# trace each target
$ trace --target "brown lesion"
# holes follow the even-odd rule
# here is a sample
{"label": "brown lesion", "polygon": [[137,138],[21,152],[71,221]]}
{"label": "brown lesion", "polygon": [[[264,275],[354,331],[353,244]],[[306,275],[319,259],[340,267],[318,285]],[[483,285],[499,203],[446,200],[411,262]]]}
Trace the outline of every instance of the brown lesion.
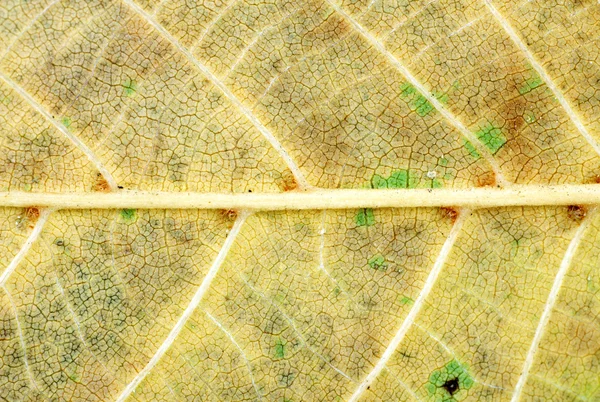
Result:
{"label": "brown lesion", "polygon": [[279,183],[279,187],[285,192],[297,190],[299,186],[295,178],[291,172],[287,171],[282,174],[282,175],[281,179]]}
{"label": "brown lesion", "polygon": [[443,218],[449,220],[453,223],[455,222],[458,217],[459,213],[459,212],[458,208],[454,207],[440,207],[440,212]]}
{"label": "brown lesion", "polygon": [[229,221],[235,221],[238,215],[238,212],[234,209],[223,209],[219,211],[220,215]]}
{"label": "brown lesion", "polygon": [[109,183],[107,181],[101,173],[97,173],[95,182],[93,186],[93,190],[95,191],[102,192],[110,192],[111,190]]}
{"label": "brown lesion", "polygon": [[497,185],[497,183],[496,176],[494,172],[484,172],[484,173],[480,175],[477,177],[476,186],[479,187],[493,187]]}
{"label": "brown lesion", "polygon": [[34,206],[25,207],[17,217],[16,222],[17,228],[20,230],[25,230],[26,228],[33,229],[39,218],[40,214],[40,207]]}
{"label": "brown lesion", "polygon": [[567,208],[567,215],[571,221],[579,222],[583,220],[587,214],[588,211],[586,206],[580,205],[569,205]]}
{"label": "brown lesion", "polygon": [[36,206],[28,206],[30,207],[26,207],[24,211],[24,215],[27,221],[28,225],[29,228],[33,228],[37,222],[39,218],[40,214],[40,208]]}

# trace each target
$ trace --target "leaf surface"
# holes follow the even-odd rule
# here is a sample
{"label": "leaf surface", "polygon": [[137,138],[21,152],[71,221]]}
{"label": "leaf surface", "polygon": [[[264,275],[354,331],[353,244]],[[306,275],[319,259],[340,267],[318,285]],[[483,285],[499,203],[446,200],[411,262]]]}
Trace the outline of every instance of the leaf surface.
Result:
{"label": "leaf surface", "polygon": [[0,5],[0,393],[8,401],[112,400],[301,401],[471,401],[598,400],[600,396],[600,261],[600,189],[600,8],[598,1],[404,0],[337,1],[235,0],[197,3],[182,0],[32,1],[3,0]]}

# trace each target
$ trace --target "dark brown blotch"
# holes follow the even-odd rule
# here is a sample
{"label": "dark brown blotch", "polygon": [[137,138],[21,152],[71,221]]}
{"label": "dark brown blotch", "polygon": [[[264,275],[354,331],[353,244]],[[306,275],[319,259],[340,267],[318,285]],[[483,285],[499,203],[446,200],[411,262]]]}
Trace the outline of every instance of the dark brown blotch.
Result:
{"label": "dark brown blotch", "polygon": [[569,218],[570,219],[576,222],[580,222],[587,214],[587,209],[585,206],[581,205],[569,205],[567,208],[567,214]]}
{"label": "dark brown blotch", "polygon": [[458,391],[460,387],[459,384],[459,379],[457,378],[453,378],[446,381],[445,382],[442,386],[448,393],[448,394],[452,396],[453,395]]}

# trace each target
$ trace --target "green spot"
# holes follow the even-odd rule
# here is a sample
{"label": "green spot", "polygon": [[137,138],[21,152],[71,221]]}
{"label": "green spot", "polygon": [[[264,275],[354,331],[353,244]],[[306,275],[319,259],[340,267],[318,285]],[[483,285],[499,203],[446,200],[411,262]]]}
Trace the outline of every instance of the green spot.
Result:
{"label": "green spot", "polygon": [[336,286],[333,291],[335,296],[338,296],[341,292],[341,288],[340,290],[339,286]]}
{"label": "green spot", "polygon": [[437,179],[432,179],[431,186],[431,188],[437,189],[435,188],[441,188],[443,187],[443,183]]}
{"label": "green spot", "polygon": [[470,154],[472,156],[476,159],[480,159],[480,155],[477,150],[471,142],[467,140],[464,140],[464,146]]}
{"label": "green spot", "polygon": [[438,163],[439,165],[445,167],[448,165],[449,161],[447,158],[443,157],[440,157]]}
{"label": "green spot", "polygon": [[135,80],[127,79],[122,85],[126,96],[130,97],[134,95],[137,91],[137,84]]}
{"label": "green spot", "polygon": [[275,346],[275,358],[280,359],[284,358],[285,356],[285,342],[281,341],[283,340],[278,339]]}
{"label": "green spot", "polygon": [[409,96],[415,93],[416,93],[416,88],[414,88],[414,86],[408,83],[404,83],[401,87],[401,95],[405,97]]}
{"label": "green spot", "polygon": [[408,170],[400,170],[391,174],[387,179],[379,175],[374,175],[371,181],[372,188],[378,189],[393,188],[416,188],[416,183],[413,177],[410,175]]}
{"label": "green spot", "polygon": [[540,77],[536,75],[536,76],[526,80],[525,84],[520,88],[519,89],[519,93],[522,95],[526,94],[539,87],[543,85],[543,82]]}
{"label": "green spot", "polygon": [[414,301],[412,298],[405,296],[400,300],[400,304],[405,305],[411,305],[415,302]]}
{"label": "green spot", "polygon": [[375,224],[375,219],[373,209],[369,208],[365,208],[367,209],[362,209],[357,213],[355,217],[355,221],[357,226],[371,226]]}
{"label": "green spot", "polygon": [[369,259],[368,262],[369,266],[373,269],[384,271],[386,270],[388,265],[384,258],[382,254],[377,254]]}
{"label": "green spot", "polygon": [[126,223],[130,223],[134,222],[137,218],[136,217],[136,210],[134,209],[122,209],[120,213],[121,217]]}
{"label": "green spot", "polygon": [[495,154],[507,141],[502,132],[501,129],[491,124],[487,124],[487,125],[477,132],[475,134],[480,141],[490,150],[492,154]]}
{"label": "green spot", "polygon": [[525,112],[523,116],[526,123],[530,124],[536,121],[536,118],[533,112],[528,111],[526,112]]}
{"label": "green spot", "polygon": [[419,116],[423,117],[429,114],[434,108],[428,100],[423,96],[419,94],[413,101],[412,107],[416,112]]}
{"label": "green spot", "polygon": [[430,376],[429,381],[424,387],[436,402],[459,401],[466,397],[466,391],[472,387],[474,382],[466,367],[462,365],[456,360],[452,360],[439,370],[435,370]]}
{"label": "green spot", "polygon": [[67,128],[71,128],[70,127],[72,123],[72,120],[68,117],[64,117],[61,119],[61,123]]}
{"label": "green spot", "polygon": [[[405,99],[411,109],[416,112],[419,116],[423,117],[431,113],[434,109],[433,105],[428,101],[426,97],[419,93],[415,87],[409,83],[404,83],[400,88],[401,91],[400,96]],[[448,95],[444,93],[436,93],[431,94],[439,101],[444,104],[448,103],[449,99]]]}

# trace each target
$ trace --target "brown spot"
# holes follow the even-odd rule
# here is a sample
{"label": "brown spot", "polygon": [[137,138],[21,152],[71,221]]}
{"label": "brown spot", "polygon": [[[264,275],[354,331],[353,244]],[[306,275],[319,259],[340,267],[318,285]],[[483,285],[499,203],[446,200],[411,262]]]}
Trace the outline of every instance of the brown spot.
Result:
{"label": "brown spot", "polygon": [[110,185],[102,175],[101,173],[97,173],[96,177],[96,181],[93,188],[94,191],[105,192],[110,192]]}
{"label": "brown spot", "polygon": [[25,208],[23,214],[26,219],[29,228],[33,228],[37,221],[40,215],[40,210],[38,207],[34,206],[30,206],[30,207]]}
{"label": "brown spot", "polygon": [[295,178],[292,173],[288,171],[283,174],[280,182],[279,185],[284,191],[292,191],[298,189],[298,184]]}
{"label": "brown spot", "polygon": [[592,183],[596,184],[600,184],[600,175],[595,175],[592,179]]}
{"label": "brown spot", "polygon": [[457,218],[459,213],[457,208],[453,207],[441,207],[440,210],[442,215],[445,219],[449,219],[453,224],[455,222]]}
{"label": "brown spot", "polygon": [[224,210],[220,210],[220,214],[226,219],[230,221],[234,221],[237,217],[237,211],[233,209],[222,209]]}
{"label": "brown spot", "polygon": [[567,208],[567,214],[569,218],[570,219],[576,222],[580,222],[587,214],[587,209],[585,206],[579,205],[569,205]]}
{"label": "brown spot", "polygon": [[476,186],[479,187],[492,187],[496,185],[496,176],[494,172],[487,172],[477,177],[477,182]]}

